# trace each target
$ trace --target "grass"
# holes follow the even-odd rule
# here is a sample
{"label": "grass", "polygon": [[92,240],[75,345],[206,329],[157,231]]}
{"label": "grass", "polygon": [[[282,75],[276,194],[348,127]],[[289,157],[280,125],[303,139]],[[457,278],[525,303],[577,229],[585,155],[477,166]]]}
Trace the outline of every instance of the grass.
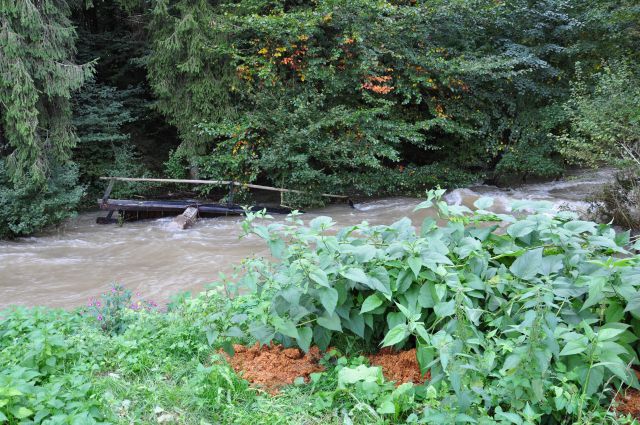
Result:
{"label": "grass", "polygon": [[[353,424],[382,423],[374,408],[347,402],[342,409],[323,402],[321,394],[336,389],[336,372],[330,369],[318,383],[287,387],[274,396],[252,387],[232,370],[220,353],[221,345],[209,345],[202,329],[194,324],[194,318],[203,314],[201,302],[190,300],[172,312],[124,311],[122,319],[127,324],[124,332],[117,334],[105,333],[93,316],[74,312],[38,308],[32,309],[21,308],[0,312],[0,416],[0,423],[88,424],[93,423],[134,424],[300,424],[342,424],[346,415]],[[208,299],[207,308],[216,309],[221,298],[210,291],[198,300]],[[80,383],[86,387],[84,391],[77,390]]]}
{"label": "grass", "polygon": [[[0,313],[0,416],[1,422],[9,424],[91,424],[98,423],[123,424],[319,424],[453,423],[440,418],[431,423],[421,412],[430,407],[446,411],[447,398],[432,387],[412,387],[403,395],[392,383],[378,381],[345,386],[339,383],[341,371],[366,363],[365,358],[357,355],[357,344],[349,359],[341,357],[325,363],[326,371],[310,383],[288,386],[275,395],[253,388],[232,370],[221,354],[221,346],[209,343],[201,326],[197,325],[197,318],[219,309],[223,298],[211,291],[195,299],[182,302],[179,308],[167,313],[144,311],[123,311],[120,319],[125,325],[121,333],[106,333],[92,315],[38,308],[8,310]],[[386,400],[396,413],[381,412]],[[612,418],[608,423],[631,423]]]}
{"label": "grass", "polygon": [[313,402],[313,393],[294,387],[286,390],[274,397],[251,388],[227,366],[221,363],[207,367],[194,363],[183,365],[173,376],[168,377],[159,370],[137,377],[131,381],[112,375],[100,379],[97,385],[110,401],[112,409],[117,412],[119,423],[148,423],[167,422],[191,424],[215,423],[252,424],[260,423],[281,424],[316,424],[343,423],[333,414],[313,414],[309,412]]}

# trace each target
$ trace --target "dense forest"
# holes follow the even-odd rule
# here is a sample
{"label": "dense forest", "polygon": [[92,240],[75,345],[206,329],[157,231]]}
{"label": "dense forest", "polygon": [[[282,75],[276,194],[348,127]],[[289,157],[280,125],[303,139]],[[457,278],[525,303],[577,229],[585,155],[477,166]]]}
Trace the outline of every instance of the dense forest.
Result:
{"label": "dense forest", "polygon": [[[482,179],[498,182],[560,176],[568,165],[616,165],[630,170],[608,197],[614,208],[639,195],[634,171],[640,162],[640,6],[634,0],[571,1],[417,0],[0,0],[0,236],[25,235],[59,222],[92,201],[102,188],[97,178],[102,175],[153,176],[233,179],[243,182],[265,182],[276,186],[362,195],[418,194],[433,186],[454,187]],[[291,199],[291,203],[312,203],[316,199]]]}

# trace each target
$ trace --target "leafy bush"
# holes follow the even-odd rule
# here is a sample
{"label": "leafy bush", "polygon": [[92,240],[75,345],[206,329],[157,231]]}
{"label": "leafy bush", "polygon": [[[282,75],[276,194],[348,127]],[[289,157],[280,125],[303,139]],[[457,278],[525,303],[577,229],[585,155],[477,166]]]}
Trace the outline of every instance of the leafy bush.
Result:
{"label": "leafy bush", "polygon": [[12,182],[6,172],[4,160],[0,159],[0,238],[14,237],[26,235],[39,231],[49,226],[58,224],[67,218],[73,216],[75,208],[84,192],[84,188],[77,185],[78,170],[75,165],[59,166],[54,169],[50,178],[46,183],[40,183],[33,180],[22,180],[18,182]]}
{"label": "leafy bush", "polygon": [[598,193],[593,197],[591,211],[597,217],[599,221],[611,222],[618,226],[635,230],[640,230],[640,170],[631,169],[623,170],[616,173],[614,181],[606,186]]}
{"label": "leafy bush", "polygon": [[[39,423],[46,424],[80,423],[85,424],[100,424],[105,419],[100,399],[87,375],[92,372],[93,364],[99,362],[100,356],[96,338],[84,338],[83,324],[79,315],[59,311],[40,309],[31,310],[17,309],[0,315],[0,422],[11,424]],[[92,358],[86,358],[90,351]]]}
{"label": "leafy bush", "polygon": [[629,365],[637,363],[637,327],[631,326],[640,316],[640,257],[631,255],[629,233],[616,233],[610,226],[580,220],[570,212],[551,214],[547,202],[515,202],[514,212],[533,211],[530,215],[511,216],[487,212],[493,201],[487,197],[477,200],[475,213],[464,207],[448,205],[440,199],[444,191],[429,191],[428,199],[416,209],[435,207],[441,221],[428,215],[417,234],[408,218],[387,226],[372,226],[365,223],[335,231],[330,217],[316,217],[306,227],[296,215],[289,217],[289,224],[262,224],[263,214],[248,214],[244,230],[265,239],[277,263],[257,259],[249,262],[243,282],[256,290],[262,300],[252,311],[251,335],[263,344],[273,340],[307,350],[313,343],[324,349],[346,335],[374,351],[379,345],[400,348],[416,345],[420,367],[431,372],[431,385],[451,392],[436,409],[442,414],[475,416],[478,411],[489,410],[497,418],[511,418],[514,424],[532,420],[558,424],[572,418],[580,423],[592,414],[601,414],[600,404],[608,404],[616,387],[639,384]]}
{"label": "leafy bush", "polygon": [[[157,108],[177,127],[188,164],[201,160],[212,175],[239,176],[248,180],[261,178],[281,186],[325,191],[374,191],[367,184],[375,175],[384,176],[399,166],[417,168],[435,165],[471,174],[501,165],[500,172],[550,176],[558,173],[562,166],[553,136],[566,120],[556,111],[566,96],[576,56],[585,52],[576,45],[591,42],[589,30],[599,21],[591,16],[592,9],[560,1],[529,2],[518,0],[497,3],[491,0],[472,2],[379,1],[375,0],[298,2],[248,0],[193,3],[185,0],[170,0],[153,3],[150,15],[151,52],[148,60],[149,81],[158,99]],[[398,192],[415,194],[414,187],[430,185],[430,175],[418,173],[394,188]],[[447,180],[446,171],[436,177]]]}
{"label": "leafy bush", "polygon": [[637,207],[640,194],[638,183],[640,176],[640,69],[635,64],[625,61],[615,61],[598,66],[600,71],[589,78],[581,73],[572,87],[570,100],[565,104],[565,110],[570,118],[571,128],[559,138],[564,156],[571,162],[589,166],[612,165],[621,169],[613,183],[605,187],[595,198],[595,209],[598,216],[617,225],[636,229],[640,228],[640,212]]}
{"label": "leafy bush", "polygon": [[628,167],[640,168],[640,70],[635,65],[622,61],[617,61],[601,65],[601,70],[590,79],[582,74],[572,85],[571,97],[564,108],[571,119],[571,130],[559,138],[563,145],[563,153],[567,159],[576,163],[594,166],[604,163]]}
{"label": "leafy bush", "polygon": [[[432,191],[418,208],[429,213],[417,231],[407,218],[385,227],[362,224],[338,230],[329,217],[313,218],[306,227],[295,213],[284,223],[269,223],[265,214],[248,214],[243,231],[265,239],[277,262],[251,258],[242,264],[246,272],[233,286],[229,281],[222,291],[208,290],[193,298],[181,297],[163,314],[131,304],[131,294],[120,286],[90,307],[92,314],[116,314],[108,333],[84,314],[47,309],[13,309],[0,312],[0,419],[9,423],[198,423],[209,422],[251,424],[266,420],[272,423],[394,423],[561,424],[624,424],[632,421],[618,416],[610,406],[614,394],[628,384],[639,385],[629,366],[637,363],[640,304],[640,258],[630,254],[640,243],[631,246],[628,233],[615,233],[609,226],[579,220],[571,213],[550,213],[545,202],[517,202],[512,206],[517,216],[490,213],[491,199],[479,198],[474,211],[442,202],[443,191]],[[323,359],[324,372],[312,375],[310,384],[295,383],[275,398],[253,389],[225,363],[220,350],[233,351],[233,343],[249,344],[277,340],[287,345],[333,347]],[[378,368],[369,366],[362,352],[377,350],[381,344],[398,348],[417,347],[419,365],[432,376],[425,385],[395,385],[383,379]]]}

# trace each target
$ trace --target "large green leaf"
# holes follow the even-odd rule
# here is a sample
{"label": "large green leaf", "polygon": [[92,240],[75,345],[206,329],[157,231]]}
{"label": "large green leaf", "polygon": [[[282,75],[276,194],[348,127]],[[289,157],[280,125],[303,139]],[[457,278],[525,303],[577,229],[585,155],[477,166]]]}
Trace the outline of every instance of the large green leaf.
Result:
{"label": "large green leaf", "polygon": [[288,336],[292,338],[298,338],[298,332],[295,323],[290,320],[284,319],[276,316],[271,318],[277,331],[284,335]]}
{"label": "large green leaf", "polygon": [[32,415],[33,411],[23,406],[19,406],[17,407],[13,407],[10,409],[12,414],[18,419],[24,419]]}
{"label": "large green leaf", "polygon": [[568,341],[561,351],[559,355],[562,356],[573,355],[581,353],[587,350],[589,343],[588,339],[584,335],[577,338],[569,341]]}
{"label": "large green leaf", "polygon": [[536,230],[537,224],[534,222],[526,220],[521,220],[514,223],[507,228],[507,233],[511,236],[515,238],[523,238],[531,233]]}
{"label": "large green leaf", "polygon": [[382,343],[383,347],[389,346],[397,344],[401,342],[408,337],[409,334],[408,329],[406,324],[399,324],[393,328],[386,334]]}
{"label": "large green leaf", "polygon": [[384,379],[383,377],[381,368],[376,366],[370,367],[364,365],[360,365],[354,368],[344,367],[338,371],[338,388],[343,389],[350,385],[360,382],[374,382],[381,385]]}
{"label": "large green leaf", "polygon": [[350,330],[355,334],[362,338],[366,337],[365,336],[365,324],[364,317],[360,314],[358,310],[355,309],[351,311],[348,319],[344,320],[343,324],[346,328]]}
{"label": "large green leaf", "polygon": [[543,248],[536,248],[538,249],[528,250],[516,259],[510,267],[510,270],[515,276],[525,280],[531,279],[541,272],[542,268],[542,260]]}
{"label": "large green leaf", "polygon": [[378,291],[387,297],[387,299],[390,299],[392,294],[390,287],[390,281],[388,273],[384,268],[380,267],[370,271],[370,275],[365,285],[372,289]]}
{"label": "large green leaf", "polygon": [[587,232],[592,234],[596,232],[596,223],[585,221],[574,220],[569,222],[565,223],[563,227],[568,230],[575,233],[582,233]]}
{"label": "large green leaf", "polygon": [[428,283],[425,283],[420,287],[418,301],[421,307],[426,308],[432,308],[435,304],[432,294],[432,284]]}
{"label": "large green leaf", "polygon": [[319,325],[315,325],[313,329],[313,340],[318,347],[323,351],[327,349],[331,341],[332,335],[331,331]]}
{"label": "large green leaf", "polygon": [[589,288],[588,292],[588,296],[581,308],[583,310],[588,308],[598,303],[605,298],[606,295],[603,292],[606,282],[606,277],[601,277],[589,278],[588,281]]}
{"label": "large green leaf", "polygon": [[421,258],[416,256],[412,256],[407,259],[407,262],[415,277],[417,278],[419,275],[422,265],[422,260]]}
{"label": "large green leaf", "polygon": [[435,351],[433,347],[427,346],[423,344],[418,344],[416,352],[417,358],[421,373],[424,374],[428,371],[429,366],[433,361],[435,357]]}
{"label": "large green leaf", "polygon": [[318,291],[319,296],[321,304],[326,310],[328,314],[333,314],[336,308],[338,301],[339,296],[337,290],[333,288],[327,287],[321,287]]}
{"label": "large green leaf", "polygon": [[369,284],[369,277],[365,274],[364,270],[360,268],[352,267],[340,272],[341,275],[350,280],[364,284]]}
{"label": "large green leaf", "polygon": [[327,329],[339,332],[342,332],[342,329],[340,317],[335,313],[330,315],[326,313],[317,318],[317,323],[321,326]]}
{"label": "large green leaf", "polygon": [[396,291],[401,294],[405,292],[410,286],[414,279],[414,275],[410,269],[404,269],[400,271],[396,280]]}
{"label": "large green leaf", "polygon": [[256,340],[262,344],[268,344],[272,339],[276,331],[271,327],[267,325],[259,323],[255,323],[250,326],[249,331]]}
{"label": "large green leaf", "polygon": [[464,237],[460,242],[458,246],[454,250],[458,255],[462,259],[466,258],[474,252],[481,250],[482,246],[481,242],[474,238],[470,237]]}
{"label": "large green leaf", "polygon": [[296,339],[300,348],[305,352],[309,351],[313,335],[313,330],[309,327],[302,327],[298,329],[298,336]]}
{"label": "large green leaf", "polygon": [[309,275],[310,279],[316,283],[322,286],[329,287],[329,284],[328,277],[325,271],[317,267],[315,267],[310,271]]}
{"label": "large green leaf", "polygon": [[451,300],[447,302],[441,302],[437,303],[434,307],[434,311],[437,317],[442,318],[447,317],[455,313],[455,300]]}
{"label": "large green leaf", "polygon": [[368,296],[363,303],[360,311],[361,313],[365,313],[373,310],[380,306],[384,301],[384,299],[377,294],[373,294],[369,296]]}
{"label": "large green leaf", "polygon": [[366,263],[370,261],[375,258],[377,250],[374,246],[366,244],[368,245],[363,245],[354,247],[349,249],[349,251],[355,258],[358,263]]}

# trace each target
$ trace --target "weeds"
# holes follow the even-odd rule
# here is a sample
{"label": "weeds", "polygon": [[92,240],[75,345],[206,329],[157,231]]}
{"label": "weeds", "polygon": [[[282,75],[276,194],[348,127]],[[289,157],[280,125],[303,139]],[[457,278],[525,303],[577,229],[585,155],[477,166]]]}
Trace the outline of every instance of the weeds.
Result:
{"label": "weeds", "polygon": [[[169,310],[160,313],[152,303],[134,301],[133,293],[117,286],[83,310],[71,312],[47,309],[12,309],[0,313],[0,421],[10,424],[107,423],[228,424],[360,424],[383,423],[452,424],[630,424],[632,419],[617,416],[611,402],[616,390],[638,384],[629,367],[637,363],[640,267],[627,233],[617,234],[608,226],[579,220],[569,213],[550,214],[543,204],[518,203],[515,211],[533,210],[517,217],[487,213],[492,200],[478,199],[475,212],[445,204],[437,191],[418,208],[436,208],[442,221],[426,218],[418,233],[405,218],[389,226],[358,225],[334,232],[329,217],[314,218],[306,227],[294,213],[286,224],[266,223],[264,214],[248,214],[244,229],[265,239],[277,261],[246,260],[241,281],[225,287],[228,294],[239,283],[252,290],[232,299],[213,289],[192,297],[177,297]],[[274,396],[249,386],[220,356],[221,349],[232,353],[234,343],[251,344],[276,340],[285,345],[336,347],[323,358],[324,372],[313,374],[309,384],[300,380]],[[377,350],[381,346],[416,347],[419,364],[432,378],[424,384],[393,385],[361,353]]]}

